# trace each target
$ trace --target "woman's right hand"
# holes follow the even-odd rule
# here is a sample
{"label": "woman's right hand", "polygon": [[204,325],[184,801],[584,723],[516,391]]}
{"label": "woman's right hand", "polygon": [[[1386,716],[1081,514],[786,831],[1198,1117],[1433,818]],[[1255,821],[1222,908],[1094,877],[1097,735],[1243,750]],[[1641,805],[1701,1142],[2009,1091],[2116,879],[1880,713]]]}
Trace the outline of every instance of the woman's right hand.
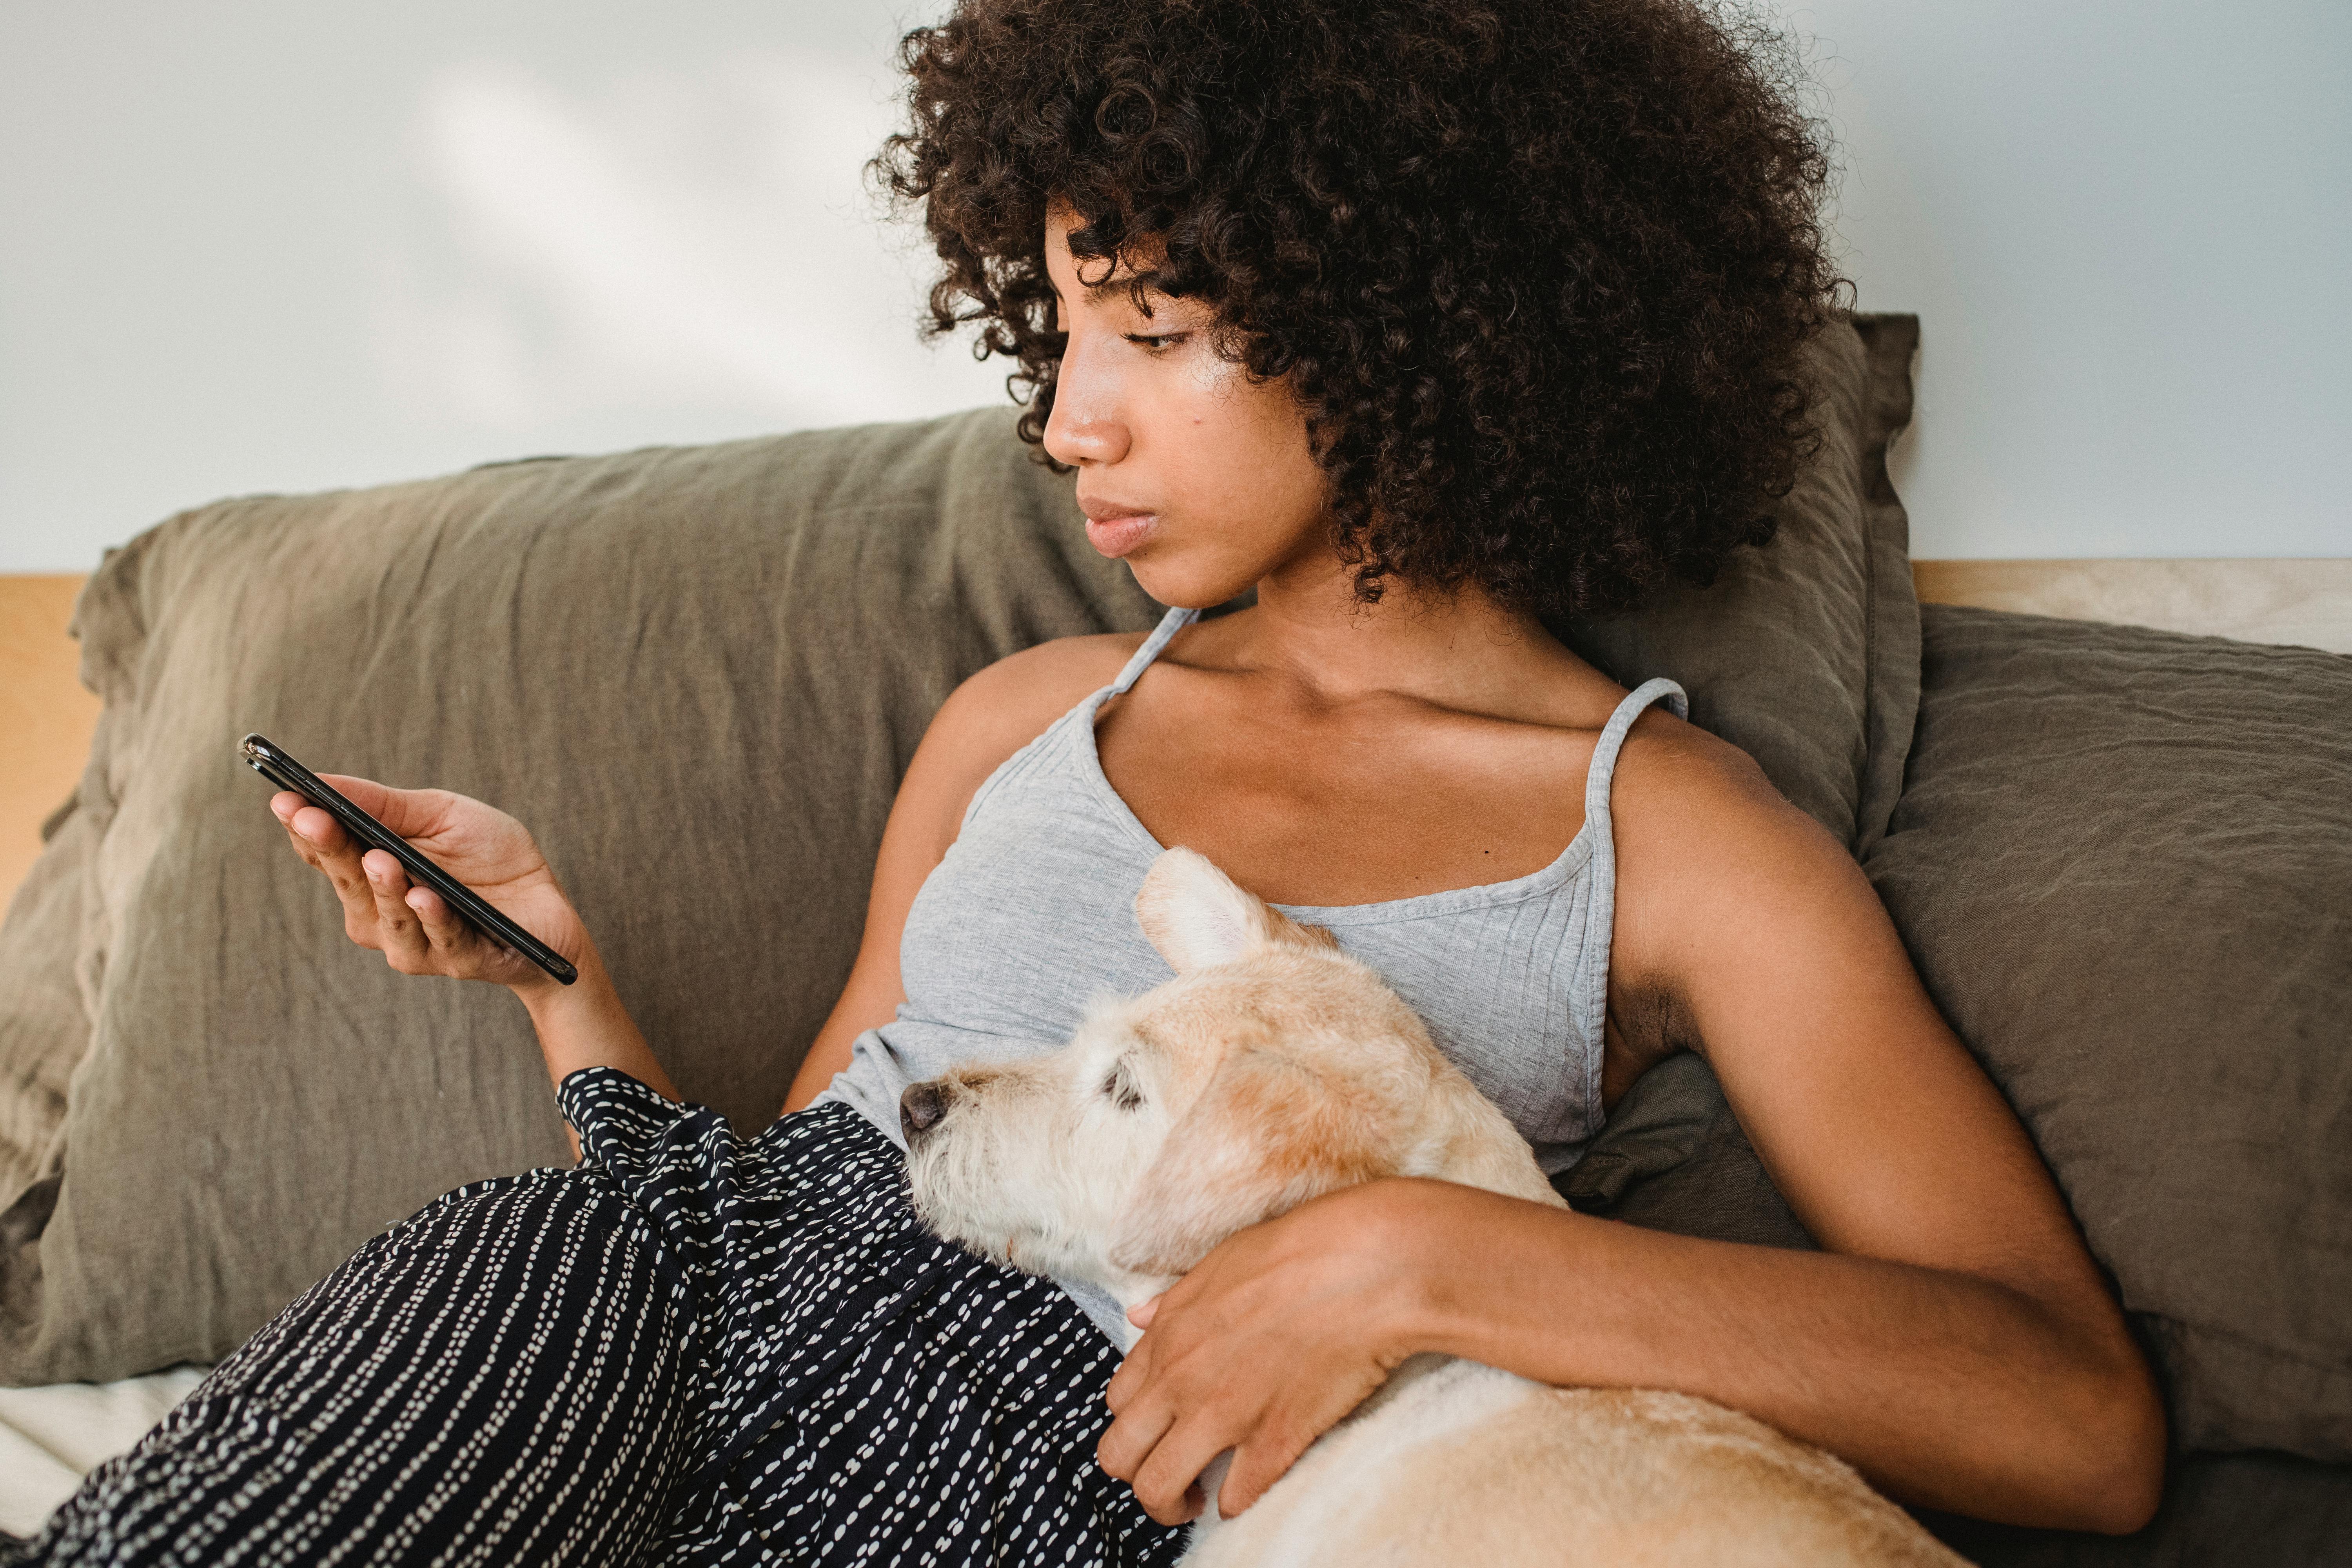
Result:
{"label": "woman's right hand", "polygon": [[[382,849],[362,847],[331,815],[292,792],[278,792],[269,802],[298,855],[326,875],[343,908],[345,932],[355,944],[383,952],[391,968],[403,973],[442,975],[505,984],[525,996],[558,984],[535,964],[478,931],[432,889],[412,884],[398,858]],[[442,790],[400,790],[349,775],[323,774],[320,777],[558,953],[583,968],[589,946],[584,929],[528,830],[508,815],[472,798]]]}

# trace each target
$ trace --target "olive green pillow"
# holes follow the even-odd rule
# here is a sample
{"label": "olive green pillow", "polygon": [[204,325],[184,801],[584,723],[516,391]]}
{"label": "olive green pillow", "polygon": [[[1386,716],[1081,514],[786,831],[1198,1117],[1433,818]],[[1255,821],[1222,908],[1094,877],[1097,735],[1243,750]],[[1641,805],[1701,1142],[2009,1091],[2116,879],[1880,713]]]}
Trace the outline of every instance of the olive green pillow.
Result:
{"label": "olive green pillow", "polygon": [[[0,1377],[13,1383],[107,1377],[224,1353],[368,1235],[457,1183],[569,1159],[528,1021],[510,998],[488,987],[403,978],[346,942],[325,889],[291,858],[235,742],[257,729],[318,767],[472,793],[525,820],[582,909],[635,1016],[685,1091],[755,1127],[772,1116],[854,954],[873,854],[897,780],[938,702],[970,670],[1043,637],[1150,624],[1157,610],[1073,525],[1067,484],[1026,461],[1007,412],[675,450],[496,466],[449,479],[325,496],[246,498],[181,515],[110,554],[77,607],[87,677],[108,702],[60,861],[79,858],[81,947],[97,955],[87,1038],[61,1124],[62,1160],[10,1207],[0,1268]],[[0,1013],[16,1006],[10,972],[58,945],[42,920],[0,946]]]}
{"label": "olive green pillow", "polygon": [[[2175,1447],[2185,1451],[2282,1450],[2341,1464],[2352,1460],[2352,658],[2314,651],[1928,605],[1916,745],[1892,826],[1864,863],[1937,1002],[2024,1120],[2156,1362],[2168,1398]],[[1700,1063],[1679,1057],[1643,1075],[1560,1189],[1580,1209],[1675,1232],[1786,1246],[1809,1245]],[[2313,1484],[2341,1492],[2352,1480],[2329,1471]]]}
{"label": "olive green pillow", "polygon": [[[494,467],[441,479],[330,495],[239,499],[182,514],[109,555],[78,608],[86,679],[108,702],[77,804],[0,937],[1,1134],[20,1150],[0,1200],[0,1383],[106,1378],[224,1353],[367,1237],[457,1184],[568,1157],[528,1022],[509,997],[482,987],[403,978],[344,941],[330,893],[291,857],[235,742],[257,729],[316,767],[472,793],[524,820],[572,893],[656,1051],[683,1090],[751,1130],[771,1119],[855,955],[876,845],[898,777],[939,701],[972,669],[1048,637],[1150,625],[1158,609],[1085,542],[1068,480],[1033,464],[1005,409],[923,422]],[[1865,829],[1910,720],[1914,611],[1882,450],[1907,400],[1908,322],[1837,331],[1822,345],[1828,437],[1773,548],[1727,568],[1714,620],[1694,600],[1584,634],[1627,679],[1655,658],[1777,782],[1852,842]]]}
{"label": "olive green pillow", "polygon": [[1919,332],[1915,315],[1860,315],[1816,344],[1822,448],[1779,510],[1780,535],[1766,551],[1740,553],[1713,585],[1673,590],[1635,616],[1563,627],[1564,640],[1629,687],[1658,675],[1676,679],[1689,692],[1692,721],[1743,747],[1785,795],[1859,854],[1878,838],[1899,794],[1918,693],[1918,608],[1910,574],[1907,519],[1887,477],[1886,448],[1912,416],[1911,369]]}
{"label": "olive green pillow", "polygon": [[1930,1531],[1980,1568],[2342,1568],[2352,1532],[2352,1467],[2323,1464],[2271,1452],[2192,1454],[2176,1457],[2168,1468],[2158,1513],[2143,1530],[2126,1538],[2000,1525],[1948,1514],[1923,1514]]}
{"label": "olive green pillow", "polygon": [[[2116,1540],[1934,1515],[1931,1526],[1974,1562],[2047,1568],[2248,1562],[2294,1568],[2340,1562],[2352,1521],[2352,658],[1928,605],[1924,607],[1924,681],[1908,787],[1867,866],[1939,1004],[2025,1120],[2159,1368],[2178,1450],[2158,1518],[2136,1536]],[[1684,1055],[1636,1081],[1590,1152],[1557,1183],[1579,1209],[1676,1233],[1784,1247],[1810,1247],[1702,1063]]]}
{"label": "olive green pillow", "polygon": [[60,1157],[53,1145],[64,1116],[69,1077],[88,1040],[89,1005],[80,983],[96,953],[86,950],[85,900],[97,837],[90,819],[70,800],[43,824],[44,852],[14,896],[0,937],[0,972],[7,983],[0,996],[0,1196],[12,1197],[34,1182]]}
{"label": "olive green pillow", "polygon": [[1936,1000],[2022,1117],[2158,1363],[2181,1449],[2279,1449],[2326,1460],[2352,1462],[2352,657],[2130,628],[1929,605],[1923,694],[1906,792],[1867,865]]}

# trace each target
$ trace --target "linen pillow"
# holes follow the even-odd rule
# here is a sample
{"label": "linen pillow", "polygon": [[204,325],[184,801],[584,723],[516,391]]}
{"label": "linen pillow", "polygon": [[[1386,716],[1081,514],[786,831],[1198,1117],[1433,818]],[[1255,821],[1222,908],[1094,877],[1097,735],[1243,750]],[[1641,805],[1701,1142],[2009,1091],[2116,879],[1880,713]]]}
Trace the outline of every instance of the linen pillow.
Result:
{"label": "linen pillow", "polygon": [[[107,1377],[225,1352],[370,1233],[457,1183],[569,1158],[526,1018],[495,991],[407,982],[343,941],[331,906],[289,856],[234,743],[257,729],[320,766],[469,792],[527,820],[608,953],[620,990],[682,1088],[750,1126],[772,1117],[855,952],[866,877],[896,781],[937,703],[971,669],[1043,637],[1150,623],[1156,608],[1070,524],[1067,485],[1024,460],[1007,412],[601,458],[523,462],[373,491],[233,500],[177,517],[110,555],[77,607],[87,679],[109,702],[75,816],[99,834],[80,944],[100,955],[57,1167],[10,1209],[19,1240],[1,1266],[0,1376],[13,1383]],[[41,956],[12,943],[0,978]]]}
{"label": "linen pillow", "polygon": [[[2352,1519],[2352,1468],[2261,1449],[2341,1454],[2352,1215],[2345,1019],[2352,1011],[2352,658],[1928,605],[1918,743],[1894,828],[1867,863],[1939,1002],[2024,1116],[2160,1365],[2179,1448],[2175,1460],[2157,1520],[2120,1540],[1927,1515],[1930,1528],[1972,1561],[2019,1568],[2248,1561],[2293,1568],[2336,1562]],[[1697,1058],[1664,1061],[1634,1083],[1590,1152],[1555,1184],[1579,1210],[1681,1234],[1786,1247],[1811,1246]]]}
{"label": "linen pillow", "polygon": [[0,953],[8,954],[6,1003],[0,1005],[0,1194],[11,1197],[36,1181],[52,1161],[52,1143],[64,1115],[68,1079],[89,1037],[89,1007],[76,978],[84,934],[83,907],[97,837],[90,823],[69,801],[43,824],[44,850],[14,897],[0,931]]}
{"label": "linen pillow", "polygon": [[1709,588],[1674,590],[1636,616],[1570,626],[1561,634],[1579,652],[1627,685],[1663,674],[1688,689],[1692,721],[1747,750],[1785,795],[1860,854],[1882,834],[1899,792],[1918,697],[1918,609],[1909,569],[1907,520],[1886,473],[1887,447],[1912,416],[1911,367],[1919,332],[1916,315],[1858,315],[1852,333],[1831,331],[1819,342],[1822,449],[1779,510],[1780,537],[1763,552],[1742,552]]}
{"label": "linen pillow", "polygon": [[1923,1524],[1979,1568],[2203,1568],[2207,1565],[2257,1565],[2261,1568],[2342,1568],[2345,1542],[2352,1538],[2352,1468],[2324,1465],[2273,1452],[2179,1455],[2169,1466],[2158,1513],[2147,1526],[2129,1537],[2115,1537],[1994,1524],[1952,1514],[1922,1513]]}
{"label": "linen pillow", "polygon": [[[874,853],[897,781],[939,701],[972,669],[1047,637],[1150,625],[1158,607],[1085,544],[1067,480],[1032,464],[1005,409],[935,420],[592,458],[539,459],[373,490],[231,500],[178,516],[110,555],[77,610],[86,679],[109,705],[51,880],[83,856],[72,910],[44,901],[0,931],[0,1015],[25,984],[79,985],[81,1008],[0,1033],[0,1087],[79,1059],[60,1125],[50,1102],[20,1106],[18,1141],[41,1145],[34,1185],[0,1194],[0,1383],[101,1379],[226,1352],[367,1237],[455,1184],[568,1157],[527,1019],[495,991],[409,981],[344,942],[330,895],[290,855],[234,743],[257,729],[318,767],[478,795],[529,824],[598,938],[624,996],[680,1089],[751,1131],[772,1117],[855,956]],[[1916,625],[1882,452],[1907,397],[1908,319],[1829,334],[1822,346],[1828,437],[1772,547],[1726,567],[1724,625],[1679,602],[1662,623],[1571,628],[1626,679],[1651,657],[1715,702],[1714,722],[1850,842],[1867,823],[1888,738],[1909,730],[1902,627]]]}
{"label": "linen pillow", "polygon": [[2278,1449],[2331,1461],[2352,1460],[2352,658],[1980,610],[1927,607],[1923,696],[1907,789],[1866,866],[1937,1004],[2021,1115],[2159,1366],[2179,1448]]}

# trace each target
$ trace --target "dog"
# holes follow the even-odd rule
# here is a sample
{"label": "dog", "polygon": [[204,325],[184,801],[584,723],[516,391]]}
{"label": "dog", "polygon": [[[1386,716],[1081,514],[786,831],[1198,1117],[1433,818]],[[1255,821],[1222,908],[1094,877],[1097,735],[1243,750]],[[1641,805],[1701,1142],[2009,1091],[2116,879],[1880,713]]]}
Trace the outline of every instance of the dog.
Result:
{"label": "dog", "polygon": [[[1097,1281],[1127,1308],[1160,1293],[1229,1235],[1327,1192],[1390,1174],[1432,1177],[1562,1207],[1516,1129],[1433,1045],[1420,1019],[1372,969],[1341,952],[1329,931],[1294,922],[1234,884],[1199,853],[1175,847],[1155,860],[1135,900],[1139,926],[1177,977],[1133,1000],[1097,999],[1066,1047],[1013,1065],[963,1067],[907,1089],[901,1106],[915,1210],[934,1232],[982,1256],[1032,1272]],[[1276,1565],[1651,1563],[1668,1564],[1955,1564],[1962,1563],[1836,1458],[1710,1401],[1663,1391],[1551,1387],[1474,1363],[1424,1353],[1409,1359],[1243,1514],[1226,1521],[1214,1506],[1225,1458],[1201,1479],[1209,1501],[1183,1559],[1189,1568]]]}

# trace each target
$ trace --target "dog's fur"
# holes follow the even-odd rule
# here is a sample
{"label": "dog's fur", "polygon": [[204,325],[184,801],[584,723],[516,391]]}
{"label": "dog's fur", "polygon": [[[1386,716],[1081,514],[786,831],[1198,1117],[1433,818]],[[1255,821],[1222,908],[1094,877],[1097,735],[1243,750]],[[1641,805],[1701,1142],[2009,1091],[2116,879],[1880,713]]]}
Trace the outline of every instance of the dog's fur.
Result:
{"label": "dog's fur", "polygon": [[[1433,1047],[1416,1016],[1370,968],[1340,952],[1328,931],[1290,922],[1190,850],[1170,849],[1155,863],[1136,900],[1140,926],[1178,977],[1137,999],[1096,1003],[1066,1047],[1013,1066],[960,1068],[908,1089],[903,1102],[914,1203],[928,1225],[981,1255],[1032,1271],[1098,1281],[1129,1306],[1161,1291],[1231,1233],[1339,1187],[1392,1173],[1439,1178],[1557,1206],[1559,1201],[1515,1129]],[[1835,1458],[1706,1400],[1656,1391],[1551,1388],[1479,1364],[1427,1354],[1412,1358],[1242,1516],[1220,1521],[1213,1504],[1224,1461],[1201,1479],[1211,1500],[1187,1564],[1475,1564],[1477,1568],[1571,1562],[1709,1564],[1958,1563],[1955,1558]]]}

